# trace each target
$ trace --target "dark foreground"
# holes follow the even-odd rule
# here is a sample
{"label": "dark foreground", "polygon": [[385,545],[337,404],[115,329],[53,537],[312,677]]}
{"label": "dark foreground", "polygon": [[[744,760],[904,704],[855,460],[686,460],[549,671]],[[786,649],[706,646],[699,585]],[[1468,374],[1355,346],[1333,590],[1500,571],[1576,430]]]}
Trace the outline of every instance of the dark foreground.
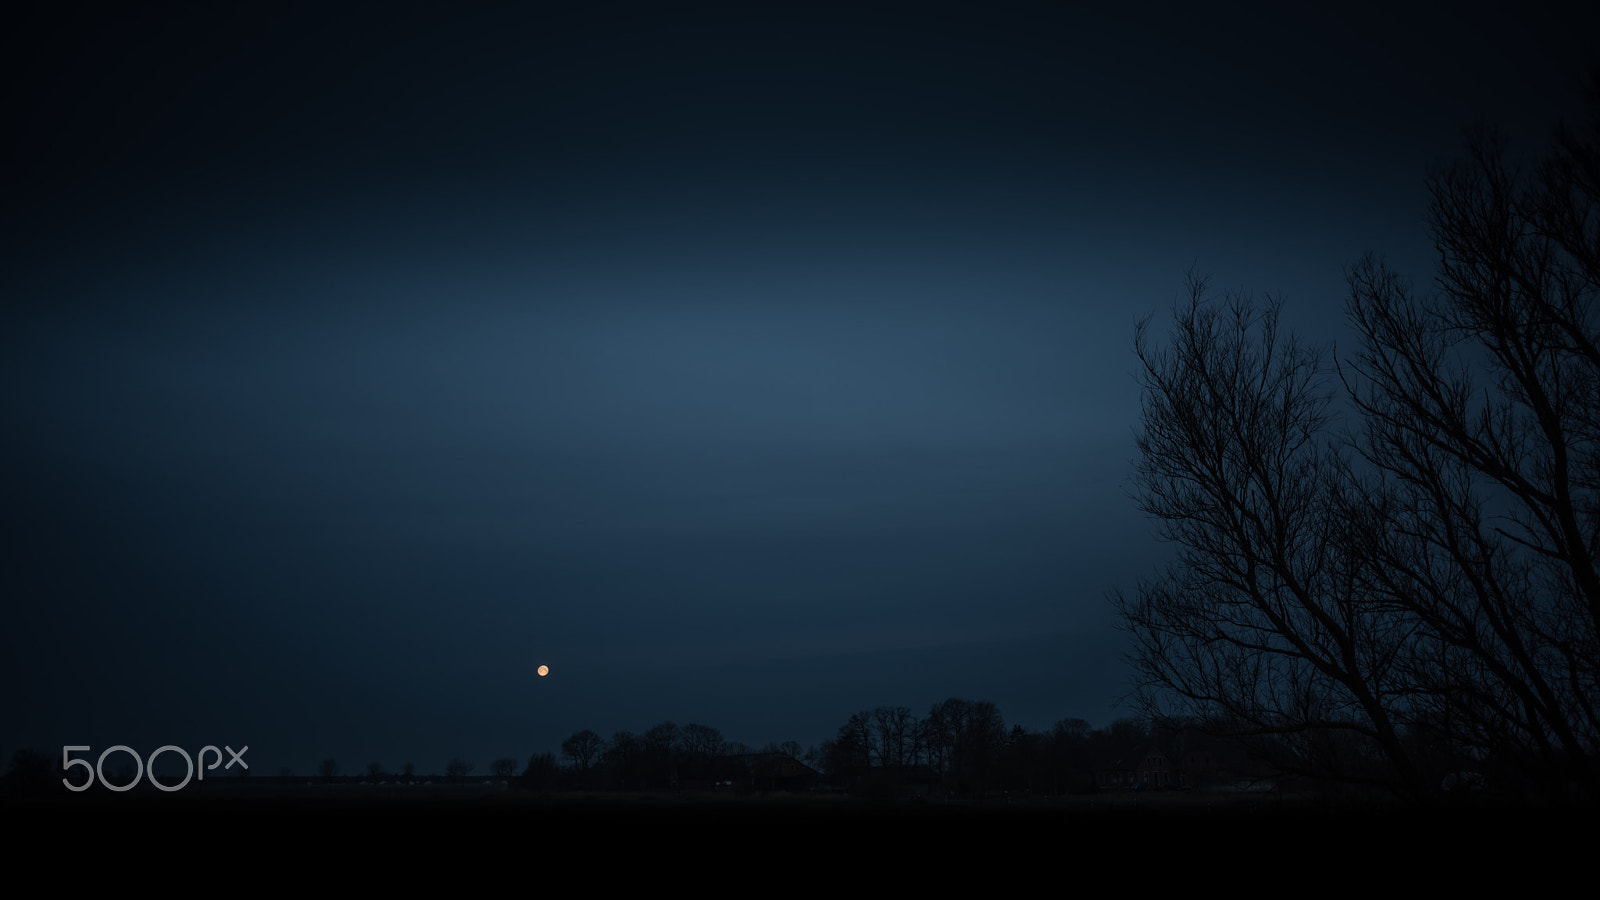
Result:
{"label": "dark foreground", "polygon": [[[1336,806],[1312,800],[1187,794],[1112,794],[1050,800],[994,799],[976,802],[874,801],[823,795],[585,794],[433,786],[428,789],[305,785],[212,788],[172,793],[87,793],[0,803],[0,818],[24,837],[12,857],[16,873],[38,865],[78,886],[97,873],[161,872],[161,884],[179,885],[172,860],[205,860],[208,884],[232,890],[275,878],[297,883],[330,864],[367,884],[417,889],[422,880],[446,879],[462,889],[482,878],[563,876],[574,872],[615,885],[717,875],[723,893],[810,881],[821,887],[868,883],[952,890],[951,884],[1017,886],[1044,878],[1061,889],[1082,890],[1110,876],[1127,888],[1316,884],[1336,890],[1399,884],[1435,891],[1477,887],[1490,878],[1529,889],[1553,888],[1591,859],[1598,831],[1593,810],[1544,810],[1487,805],[1423,812],[1387,806]],[[58,872],[56,855],[67,850],[76,863]]]}
{"label": "dark foreground", "polygon": [[1418,828],[1437,838],[1456,832],[1568,829],[1573,822],[1595,827],[1595,808],[1551,809],[1473,799],[1436,810],[1416,810],[1378,801],[1339,802],[1318,798],[1188,792],[1112,793],[1054,798],[992,796],[979,800],[871,800],[836,794],[728,794],[690,791],[643,793],[538,792],[490,786],[246,785],[196,785],[170,794],[150,789],[118,793],[97,789],[0,803],[8,821],[39,819],[149,820],[153,819],[357,822],[473,821],[524,824],[554,821],[610,824],[819,825],[839,827],[889,825],[899,828],[970,825],[1050,829],[1137,829],[1142,827],[1214,834],[1217,828],[1276,830],[1289,827],[1359,826],[1368,830],[1400,829],[1414,837]]}

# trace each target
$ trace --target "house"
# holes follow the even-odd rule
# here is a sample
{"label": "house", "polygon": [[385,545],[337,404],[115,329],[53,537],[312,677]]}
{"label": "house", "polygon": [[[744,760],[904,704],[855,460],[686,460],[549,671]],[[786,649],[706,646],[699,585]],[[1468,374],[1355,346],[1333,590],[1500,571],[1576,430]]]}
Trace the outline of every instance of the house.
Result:
{"label": "house", "polygon": [[1204,783],[1214,775],[1217,765],[1209,751],[1192,751],[1183,755],[1181,765],[1177,764],[1158,746],[1152,745],[1136,758],[1119,760],[1113,766],[1095,771],[1095,786],[1102,790],[1192,788]]}
{"label": "house", "polygon": [[1180,786],[1179,770],[1159,748],[1152,745],[1138,761],[1136,770],[1137,782],[1150,789],[1166,789]]}
{"label": "house", "polygon": [[785,752],[738,754],[719,758],[717,783],[729,782],[727,786],[741,790],[772,791],[798,791],[809,790],[821,776],[815,769]]}
{"label": "house", "polygon": [[1119,759],[1109,768],[1097,769],[1094,774],[1096,788],[1102,790],[1132,789],[1137,783],[1137,773],[1134,767]]}
{"label": "house", "polygon": [[940,782],[940,777],[929,765],[861,766],[844,767],[833,774],[833,784],[851,794],[884,798],[923,797],[933,794]]}

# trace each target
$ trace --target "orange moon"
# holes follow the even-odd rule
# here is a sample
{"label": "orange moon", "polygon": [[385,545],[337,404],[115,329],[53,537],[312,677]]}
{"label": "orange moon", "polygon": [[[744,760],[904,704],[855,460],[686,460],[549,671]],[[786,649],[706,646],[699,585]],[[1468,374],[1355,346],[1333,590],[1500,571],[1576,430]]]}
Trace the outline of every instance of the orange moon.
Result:
{"label": "orange moon", "polygon": [[539,676],[543,677],[548,675],[549,671],[549,667],[546,665],[540,665],[537,671]]}

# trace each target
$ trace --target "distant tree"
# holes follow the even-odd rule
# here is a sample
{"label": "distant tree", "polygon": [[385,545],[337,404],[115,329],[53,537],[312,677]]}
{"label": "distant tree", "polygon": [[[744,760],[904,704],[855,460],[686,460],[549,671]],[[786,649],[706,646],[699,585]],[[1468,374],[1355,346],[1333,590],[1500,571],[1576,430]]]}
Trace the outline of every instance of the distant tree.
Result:
{"label": "distant tree", "polygon": [[900,766],[909,765],[911,761],[911,752],[916,743],[915,738],[916,719],[906,707],[879,706],[871,713],[871,733],[873,740],[873,748],[880,765],[887,766]]}
{"label": "distant tree", "polygon": [[490,772],[497,780],[508,780],[517,774],[518,762],[515,758],[504,757],[493,760],[490,765]]}
{"label": "distant tree", "polygon": [[936,772],[943,776],[950,775],[958,735],[966,716],[968,703],[958,698],[950,698],[934,705],[921,723],[921,741],[927,752],[930,763]]}
{"label": "distant tree", "polygon": [[820,772],[828,772],[827,761],[831,752],[832,741],[827,739],[812,745],[807,748],[803,757],[798,757],[814,769]]}
{"label": "distant tree", "polygon": [[[54,757],[28,748],[18,748],[13,753],[3,781],[4,793],[14,798],[27,798],[48,794],[63,788],[63,769]],[[73,780],[74,787],[83,781],[83,776],[75,773]],[[133,778],[130,771],[128,778],[117,784],[125,784]]]}
{"label": "distant tree", "polygon": [[638,738],[630,731],[617,731],[606,744],[600,759],[608,786],[623,789],[637,789],[643,786],[643,747]]}
{"label": "distant tree", "polygon": [[683,731],[683,740],[690,762],[703,762],[721,755],[724,750],[724,739],[719,730],[713,727],[691,722]]}
{"label": "distant tree", "polygon": [[994,784],[999,767],[1000,756],[1006,744],[1007,734],[1003,717],[995,703],[980,700],[969,702],[957,735],[956,752],[958,783],[966,792],[975,793],[980,797]]}
{"label": "distant tree", "polygon": [[670,721],[665,721],[653,726],[640,735],[641,744],[649,751],[664,753],[669,752],[676,747],[680,729],[676,724]]}
{"label": "distant tree", "polygon": [[1148,728],[1142,719],[1131,717],[1122,717],[1113,721],[1106,732],[1106,745],[1112,757],[1111,763],[1130,763],[1148,748],[1152,737]]}
{"label": "distant tree", "polygon": [[648,787],[668,787],[676,781],[676,753],[680,728],[672,721],[665,721],[653,726],[639,736],[641,761]]}
{"label": "distant tree", "polygon": [[521,778],[522,788],[533,790],[552,790],[558,785],[559,771],[555,757],[550,753],[532,754]]}
{"label": "distant tree", "polygon": [[463,758],[456,757],[449,760],[446,767],[446,775],[452,782],[459,782],[464,779],[475,769],[475,764]]}
{"label": "distant tree", "polygon": [[405,778],[410,779],[414,777],[415,773],[415,765],[411,762],[406,762],[402,768],[402,773]]}
{"label": "distant tree", "polygon": [[562,744],[563,755],[577,768],[581,779],[586,781],[590,767],[598,760],[603,749],[603,741],[600,736],[591,730],[585,729],[568,737]]}
{"label": "distant tree", "polygon": [[319,763],[317,771],[320,777],[325,781],[331,781],[340,774],[340,766],[336,759],[332,758],[325,758]]}
{"label": "distant tree", "polygon": [[1058,721],[1053,728],[1054,733],[1070,739],[1086,740],[1093,729],[1089,722],[1081,718],[1074,717]]}
{"label": "distant tree", "polygon": [[974,792],[981,794],[989,785],[1006,739],[1003,718],[993,702],[950,698],[933,706],[924,722],[920,739],[935,770],[945,777],[949,788],[965,793]]}
{"label": "distant tree", "polygon": [[139,773],[139,769],[135,762],[119,754],[119,758],[111,765],[109,774],[107,776],[109,783],[120,786],[133,783]]}
{"label": "distant tree", "polygon": [[834,751],[834,741],[830,739],[825,739],[810,746],[807,751],[806,761],[808,765],[820,772],[831,776],[836,773],[833,767]]}
{"label": "distant tree", "polygon": [[771,741],[764,745],[759,752],[765,754],[784,754],[792,757],[797,760],[804,760],[805,749],[797,742],[791,740],[783,742]]}
{"label": "distant tree", "polygon": [[1049,771],[1053,793],[1078,793],[1091,791],[1095,786],[1093,775],[1094,768],[1089,755],[1089,744],[1093,729],[1090,723],[1080,718],[1069,718],[1057,722],[1051,731],[1048,742]]}
{"label": "distant tree", "polygon": [[383,773],[383,768],[381,762],[376,761],[372,761],[367,764],[366,771],[370,780],[377,781]]}
{"label": "distant tree", "polygon": [[1000,754],[999,767],[1001,771],[1000,782],[1007,791],[1048,792],[1053,788],[1049,778],[1048,735],[1029,730],[1020,725],[1014,725]]}
{"label": "distant tree", "polygon": [[838,774],[849,770],[867,767],[872,764],[872,743],[871,714],[865,710],[852,715],[846,723],[840,727],[836,735],[827,748],[826,770],[831,774]]}

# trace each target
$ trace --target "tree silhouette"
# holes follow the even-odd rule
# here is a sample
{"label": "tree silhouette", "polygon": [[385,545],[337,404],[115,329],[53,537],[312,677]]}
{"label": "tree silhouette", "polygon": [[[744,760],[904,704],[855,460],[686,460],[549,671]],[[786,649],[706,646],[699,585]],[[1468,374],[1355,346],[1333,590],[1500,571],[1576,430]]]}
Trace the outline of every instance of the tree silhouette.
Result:
{"label": "tree silhouette", "polygon": [[842,725],[826,750],[826,767],[830,774],[838,774],[870,766],[872,759],[872,744],[871,715],[864,710],[852,715],[846,723]]}
{"label": "tree silhouette", "polygon": [[968,701],[957,728],[954,760],[958,786],[965,792],[975,793],[981,798],[993,783],[1007,736],[1003,718],[997,706],[989,700]]}
{"label": "tree silhouette", "polygon": [[916,746],[915,733],[916,719],[906,707],[879,706],[871,714],[871,725],[876,754],[881,766],[903,766],[911,764]]}
{"label": "tree silhouette", "polygon": [[[1350,271],[1351,316],[1366,338],[1362,353],[1348,368],[1352,395],[1367,424],[1361,455],[1380,475],[1364,497],[1370,515],[1360,550],[1380,560],[1369,592],[1419,624],[1426,641],[1408,673],[1418,683],[1418,726],[1472,754],[1508,762],[1544,794],[1559,798],[1573,780],[1600,797],[1595,751],[1600,741],[1600,446],[1600,77],[1598,70],[1585,129],[1559,129],[1554,149],[1529,182],[1505,161],[1504,141],[1487,131],[1474,136],[1467,159],[1436,171],[1430,182],[1430,225],[1441,257],[1437,295],[1424,297],[1370,256]],[[1390,527],[1371,530],[1380,513]]]}
{"label": "tree silhouette", "polygon": [[598,760],[603,749],[603,742],[599,735],[591,730],[585,729],[568,737],[562,744],[563,755],[577,767],[579,779],[585,786],[589,786],[589,769]]}
{"label": "tree silhouette", "polygon": [[537,790],[548,790],[556,787],[559,771],[554,755],[547,753],[532,755],[521,777],[523,788]]}
{"label": "tree silhouette", "polygon": [[[1510,766],[1525,784],[1559,800],[1573,781],[1600,797],[1595,756],[1600,727],[1600,305],[1600,79],[1598,73],[1586,126],[1558,130],[1555,148],[1529,182],[1504,160],[1504,143],[1485,132],[1472,141],[1468,158],[1431,176],[1430,225],[1440,257],[1438,294],[1424,297],[1372,256],[1348,269],[1350,319],[1363,341],[1351,359],[1305,345],[1279,327],[1279,302],[1234,295],[1217,302],[1197,275],[1165,341],[1157,344],[1148,319],[1135,330],[1145,398],[1134,487],[1141,507],[1180,552],[1162,576],[1111,597],[1134,640],[1135,694],[1144,711],[1166,725],[1194,724],[1245,740],[1282,770],[1384,787],[1410,800],[1430,803],[1441,784],[1439,766]],[[1335,404],[1341,393],[1358,428],[1336,428]]]}
{"label": "tree silhouette", "polygon": [[691,723],[683,728],[682,739],[691,762],[704,762],[722,754],[725,742],[719,730],[713,727],[695,723]]}
{"label": "tree silhouette", "polygon": [[679,730],[678,726],[669,720],[653,726],[639,736],[640,750],[648,784],[654,787],[668,787],[676,780],[675,752]]}
{"label": "tree silhouette", "polygon": [[624,730],[615,732],[602,753],[602,762],[610,785],[627,789],[637,789],[643,785],[643,745],[633,733]]}
{"label": "tree silhouette", "polygon": [[[15,798],[33,797],[51,793],[63,787],[64,770],[56,758],[29,748],[18,748],[13,753],[4,778],[0,780],[0,795]],[[131,774],[116,784],[126,784],[132,780]],[[75,776],[74,785],[83,782],[82,776]]]}
{"label": "tree silhouette", "polygon": [[951,760],[961,722],[965,717],[966,702],[956,697],[935,704],[920,723],[921,743],[925,748],[934,771],[941,776],[947,776],[951,769]]}
{"label": "tree silhouette", "polygon": [[[1336,511],[1349,505],[1340,475],[1348,469],[1329,421],[1330,389],[1324,353],[1282,333],[1277,303],[1234,294],[1214,303],[1203,278],[1190,274],[1188,303],[1177,310],[1167,346],[1153,346],[1147,319],[1136,330],[1136,351],[1143,365],[1145,398],[1135,482],[1141,509],[1158,520],[1162,536],[1181,550],[1163,578],[1141,584],[1134,598],[1115,590],[1113,600],[1135,640],[1136,683],[1145,711],[1162,720],[1187,719],[1226,722],[1234,734],[1302,741],[1301,773],[1354,779],[1369,778],[1417,796],[1424,788],[1402,751],[1391,703],[1405,688],[1390,662],[1404,633],[1360,591],[1360,559],[1339,553],[1347,518]],[[1393,772],[1364,773],[1343,768],[1344,760],[1317,753],[1323,734],[1347,729],[1376,744],[1393,764]]]}

